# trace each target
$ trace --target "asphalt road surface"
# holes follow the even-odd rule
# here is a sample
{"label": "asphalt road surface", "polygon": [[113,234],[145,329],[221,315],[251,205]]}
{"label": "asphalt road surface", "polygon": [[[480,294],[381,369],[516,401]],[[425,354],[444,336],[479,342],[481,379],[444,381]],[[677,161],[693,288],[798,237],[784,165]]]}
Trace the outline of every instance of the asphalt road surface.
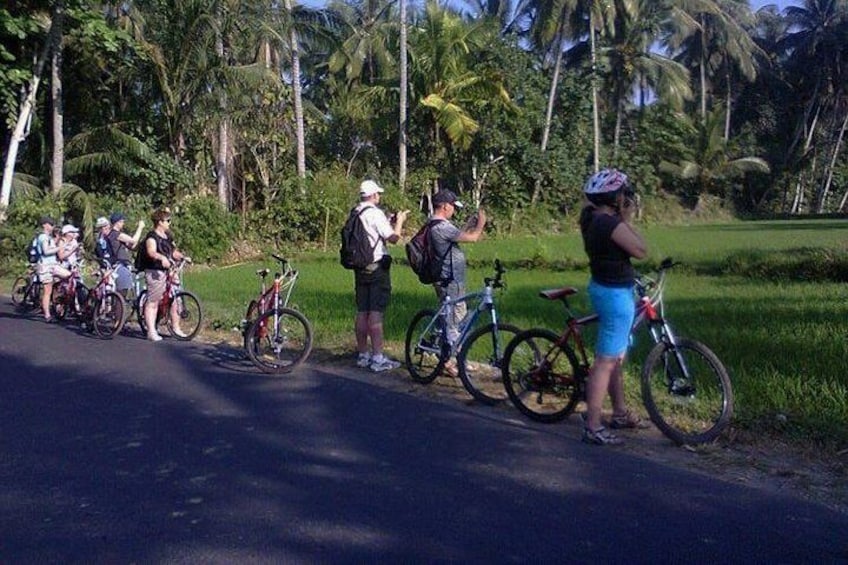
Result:
{"label": "asphalt road surface", "polygon": [[0,301],[0,563],[405,563],[430,562],[531,563],[848,563],[848,516],[808,502],[688,472],[611,448],[582,445],[573,426],[531,424],[514,411],[493,409],[409,393],[387,385],[400,377],[312,364],[281,380],[262,376],[234,349],[169,340],[154,345],[135,333],[104,342],[69,325],[52,325],[16,314],[5,296]]}

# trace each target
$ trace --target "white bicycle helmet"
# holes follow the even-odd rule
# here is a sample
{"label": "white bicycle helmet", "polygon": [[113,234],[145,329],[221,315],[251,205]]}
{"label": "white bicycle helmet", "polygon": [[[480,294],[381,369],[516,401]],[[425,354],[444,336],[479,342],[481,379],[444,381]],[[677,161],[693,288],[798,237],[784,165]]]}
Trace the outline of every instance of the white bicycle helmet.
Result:
{"label": "white bicycle helmet", "polygon": [[629,184],[627,175],[615,169],[603,169],[591,175],[585,184],[583,190],[586,195],[613,193],[623,188],[627,188]]}

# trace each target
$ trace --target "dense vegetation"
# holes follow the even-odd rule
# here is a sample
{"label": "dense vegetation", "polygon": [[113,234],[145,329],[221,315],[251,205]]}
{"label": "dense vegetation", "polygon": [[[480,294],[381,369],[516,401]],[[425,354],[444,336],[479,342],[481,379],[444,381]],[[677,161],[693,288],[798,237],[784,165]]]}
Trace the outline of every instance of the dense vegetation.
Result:
{"label": "dense vegetation", "polygon": [[772,6],[753,13],[746,0],[484,1],[345,0],[329,2],[326,9],[310,9],[289,0],[136,0],[117,2],[82,0],[23,0],[0,7],[0,132],[5,166],[0,204],[4,256],[19,255],[38,215],[47,211],[91,228],[95,216],[119,208],[137,220],[161,203],[183,211],[183,242],[198,258],[221,258],[236,240],[259,239],[263,246],[322,244],[337,231],[359,180],[369,175],[392,189],[388,205],[426,209],[426,195],[447,184],[494,211],[494,231],[556,230],[556,219],[576,207],[583,177],[595,167],[611,164],[628,170],[645,198],[671,199],[696,212],[715,200],[735,214],[801,214],[844,211],[848,194],[848,162],[844,150],[848,111],[848,0],[807,0],[780,13]]}

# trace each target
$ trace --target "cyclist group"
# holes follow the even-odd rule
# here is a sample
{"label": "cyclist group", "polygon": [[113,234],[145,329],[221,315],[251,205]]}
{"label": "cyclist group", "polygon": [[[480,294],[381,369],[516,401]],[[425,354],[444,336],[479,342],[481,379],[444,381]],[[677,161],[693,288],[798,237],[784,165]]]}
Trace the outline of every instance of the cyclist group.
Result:
{"label": "cyclist group", "polygon": [[[590,266],[589,296],[599,319],[598,340],[587,386],[587,409],[584,415],[583,442],[599,445],[617,444],[621,441],[601,423],[601,407],[606,394],[612,398],[613,413],[608,425],[612,428],[645,428],[641,419],[626,407],[623,386],[623,365],[635,312],[634,297],[635,273],[630,259],[643,259],[647,253],[645,241],[631,224],[634,209],[633,192],[626,175],[616,169],[604,169],[590,176],[584,186],[585,205],[580,216],[580,227]],[[359,207],[371,207],[375,211],[362,215],[374,252],[374,263],[355,271],[357,365],[377,372],[398,367],[401,363],[387,358],[382,351],[382,319],[391,295],[390,263],[385,244],[398,242],[408,211],[402,211],[393,216],[393,223],[378,207],[383,189],[370,180],[361,183]],[[433,286],[440,301],[447,297],[460,297],[466,293],[466,260],[459,243],[479,241],[486,223],[486,214],[480,207],[462,229],[451,221],[456,211],[464,206],[450,189],[442,189],[432,197],[433,212],[431,220],[439,220],[430,231],[434,253],[442,262],[442,280]],[[466,316],[465,302],[458,302],[446,319],[447,340],[456,339],[458,323]],[[454,377],[457,370],[452,359],[441,370]]]}
{"label": "cyclist group", "polygon": [[[145,222],[140,220],[133,235],[123,232],[127,217],[122,212],[113,212],[109,218],[99,217],[95,223],[96,242],[94,253],[100,262],[114,268],[116,289],[125,299],[134,283],[133,266],[144,271],[147,285],[147,298],[143,315],[146,322],[148,340],[156,342],[162,340],[156,329],[157,310],[166,288],[166,279],[173,262],[188,259],[175,247],[170,231],[170,213],[166,208],[152,213],[153,228],[142,238]],[[54,283],[67,279],[78,266],[81,252],[78,227],[68,224],[57,230],[55,219],[44,215],[39,221],[42,230],[35,241],[36,273],[43,287],[41,306],[44,318],[49,323],[54,321],[51,312],[51,305]],[[172,332],[178,337],[185,337],[179,324],[179,316],[171,312]],[[134,252],[138,256],[134,266],[133,258]]]}
{"label": "cyclist group", "polygon": [[[642,259],[648,254],[645,240],[632,226],[633,194],[626,174],[614,169],[604,169],[590,176],[583,189],[586,202],[580,216],[580,227],[590,266],[589,296],[599,319],[598,339],[586,389],[583,441],[597,445],[616,444],[621,442],[601,421],[601,406],[607,394],[612,398],[613,414],[607,425],[611,428],[642,428],[645,424],[625,406],[622,369],[635,312],[633,297],[635,278],[631,258]],[[395,369],[401,364],[383,353],[383,318],[391,297],[391,259],[386,246],[399,242],[409,210],[400,211],[389,218],[379,206],[384,189],[371,179],[360,184],[360,201],[356,207],[373,251],[373,262],[354,271],[356,313],[354,324],[357,353],[357,366],[379,372]],[[125,296],[132,285],[132,252],[137,249],[136,268],[145,271],[148,297],[143,314],[149,340],[156,342],[163,338],[156,331],[157,310],[165,290],[168,273],[173,261],[183,259],[183,254],[175,247],[170,230],[170,212],[166,209],[153,212],[153,229],[141,238],[145,223],[140,221],[133,236],[123,232],[126,219],[120,211],[97,219],[95,228],[98,232],[96,251],[98,258],[116,265],[116,289]],[[459,297],[466,293],[466,260],[459,243],[479,241],[486,224],[486,212],[479,207],[462,229],[452,222],[455,212],[463,207],[453,190],[443,189],[433,195],[430,237],[435,257],[442,262],[441,281],[433,285],[438,298]],[[42,308],[45,319],[51,322],[50,303],[53,281],[68,278],[79,253],[78,228],[68,224],[54,234],[55,221],[45,215],[40,222],[38,274],[44,286]],[[448,341],[457,337],[459,324],[466,314],[465,302],[457,302],[445,320]],[[450,359],[441,370],[448,375],[456,376],[456,363]],[[180,336],[179,316],[172,314],[172,332]]]}

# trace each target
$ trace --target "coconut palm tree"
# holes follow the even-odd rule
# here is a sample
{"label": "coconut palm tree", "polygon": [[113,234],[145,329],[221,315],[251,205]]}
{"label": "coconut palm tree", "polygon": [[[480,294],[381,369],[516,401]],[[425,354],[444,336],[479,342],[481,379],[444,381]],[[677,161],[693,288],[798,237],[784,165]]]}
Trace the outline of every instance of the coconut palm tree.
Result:
{"label": "coconut palm tree", "polygon": [[660,170],[682,180],[693,181],[696,192],[696,200],[695,209],[699,206],[701,197],[708,194],[724,196],[727,183],[750,172],[770,173],[770,166],[764,159],[754,156],[734,157],[734,147],[723,136],[723,108],[718,108],[710,113],[706,121],[699,121],[694,125],[690,124],[692,135],[691,143],[687,145],[688,151],[675,162],[667,161],[660,162]]}

